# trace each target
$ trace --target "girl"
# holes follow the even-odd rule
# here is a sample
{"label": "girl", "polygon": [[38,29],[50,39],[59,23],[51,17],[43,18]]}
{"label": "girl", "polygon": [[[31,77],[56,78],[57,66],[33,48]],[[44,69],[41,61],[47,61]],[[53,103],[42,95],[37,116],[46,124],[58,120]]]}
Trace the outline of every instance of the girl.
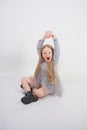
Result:
{"label": "girl", "polygon": [[[39,57],[39,61],[37,66],[36,69],[34,76],[35,77],[26,77],[22,78],[21,82],[21,86],[24,90],[25,92],[25,96],[21,98],[22,103],[26,104],[30,104],[29,103],[37,101],[38,99],[48,95],[51,94],[52,94],[52,95],[56,93],[56,94],[60,94],[61,96],[62,91],[60,81],[58,77],[57,71],[56,69],[58,62],[60,50],[59,49],[59,45],[56,37],[51,31],[47,31],[44,35],[41,40],[39,40],[37,47],[37,49]],[[48,38],[52,38],[54,43],[54,49],[51,45],[47,44],[43,46],[44,41]]]}

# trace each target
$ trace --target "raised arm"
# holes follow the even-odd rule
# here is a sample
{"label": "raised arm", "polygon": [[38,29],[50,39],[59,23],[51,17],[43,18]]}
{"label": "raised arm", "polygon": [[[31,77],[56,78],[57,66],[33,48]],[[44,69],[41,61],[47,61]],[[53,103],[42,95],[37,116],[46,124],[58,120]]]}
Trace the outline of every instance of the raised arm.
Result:
{"label": "raised arm", "polygon": [[41,48],[43,47],[44,42],[46,39],[47,38],[52,38],[54,43],[54,57],[53,55],[54,64],[58,64],[58,62],[60,54],[60,49],[59,45],[58,40],[54,34],[50,31],[46,31],[42,38],[38,41],[37,50],[38,54],[40,55]]}
{"label": "raised arm", "polygon": [[38,41],[37,48],[38,55],[40,55],[41,48],[43,47],[44,40],[41,39]]}
{"label": "raised arm", "polygon": [[60,49],[59,45],[58,40],[57,38],[53,38],[54,44],[54,57],[53,55],[54,63],[57,64],[58,64],[58,62],[60,54]]}
{"label": "raised arm", "polygon": [[54,43],[54,54],[53,59],[55,64],[58,64],[58,62],[60,54],[60,49],[59,45],[58,40],[54,34],[50,31],[46,32],[49,34],[49,38],[52,38]]}
{"label": "raised arm", "polygon": [[42,49],[44,42],[48,37],[49,39],[49,35],[46,31],[42,38],[38,41],[37,47],[37,51],[40,56],[41,47]]}

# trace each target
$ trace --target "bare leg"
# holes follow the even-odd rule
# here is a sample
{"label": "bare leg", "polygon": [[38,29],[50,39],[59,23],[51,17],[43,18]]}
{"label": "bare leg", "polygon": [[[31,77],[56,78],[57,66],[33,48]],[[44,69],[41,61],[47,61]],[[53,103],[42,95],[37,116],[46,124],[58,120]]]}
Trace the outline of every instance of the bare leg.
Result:
{"label": "bare leg", "polygon": [[25,104],[30,104],[28,103],[36,102],[38,99],[38,97],[34,95],[33,94],[31,91],[30,86],[28,86],[32,83],[32,79],[25,77],[26,78],[22,78],[21,83],[26,94],[25,96],[21,98],[21,102]]}
{"label": "bare leg", "polygon": [[30,78],[25,77],[21,79],[21,83],[25,92],[30,91],[31,91],[30,86],[29,86],[31,82]]}
{"label": "bare leg", "polygon": [[36,89],[33,89],[33,93],[39,98],[44,97],[45,96],[45,92],[43,87],[42,87],[38,89],[34,88]]}

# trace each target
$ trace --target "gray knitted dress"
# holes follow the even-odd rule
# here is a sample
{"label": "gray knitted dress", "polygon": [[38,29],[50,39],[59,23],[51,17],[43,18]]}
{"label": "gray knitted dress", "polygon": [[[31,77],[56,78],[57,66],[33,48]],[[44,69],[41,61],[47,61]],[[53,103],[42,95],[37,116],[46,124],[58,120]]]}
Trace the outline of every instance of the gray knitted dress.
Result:
{"label": "gray knitted dress", "polygon": [[[46,75],[44,75],[44,71],[45,71],[48,65],[45,61],[44,61],[41,66],[41,69],[36,79],[36,82],[41,85],[41,86],[45,88],[46,95],[51,94],[55,95],[53,94],[55,94],[59,96],[61,96],[62,92],[62,86],[58,76],[58,72],[57,75],[57,79],[58,77],[57,82],[58,83],[54,84],[50,82],[49,81]],[[53,58],[55,70],[57,73],[57,67],[60,53],[60,49],[59,44],[57,39],[53,39],[54,45],[54,54]],[[39,40],[37,47],[37,51],[39,56],[40,54],[41,49],[43,46],[44,41],[43,40]]]}

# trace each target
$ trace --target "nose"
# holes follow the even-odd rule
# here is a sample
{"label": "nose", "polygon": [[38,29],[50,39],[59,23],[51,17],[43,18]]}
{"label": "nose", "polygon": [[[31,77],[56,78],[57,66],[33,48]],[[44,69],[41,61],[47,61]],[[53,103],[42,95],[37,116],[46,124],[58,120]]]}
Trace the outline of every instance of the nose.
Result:
{"label": "nose", "polygon": [[45,56],[48,57],[50,55],[48,54]]}
{"label": "nose", "polygon": [[49,53],[47,53],[47,56],[49,56]]}

